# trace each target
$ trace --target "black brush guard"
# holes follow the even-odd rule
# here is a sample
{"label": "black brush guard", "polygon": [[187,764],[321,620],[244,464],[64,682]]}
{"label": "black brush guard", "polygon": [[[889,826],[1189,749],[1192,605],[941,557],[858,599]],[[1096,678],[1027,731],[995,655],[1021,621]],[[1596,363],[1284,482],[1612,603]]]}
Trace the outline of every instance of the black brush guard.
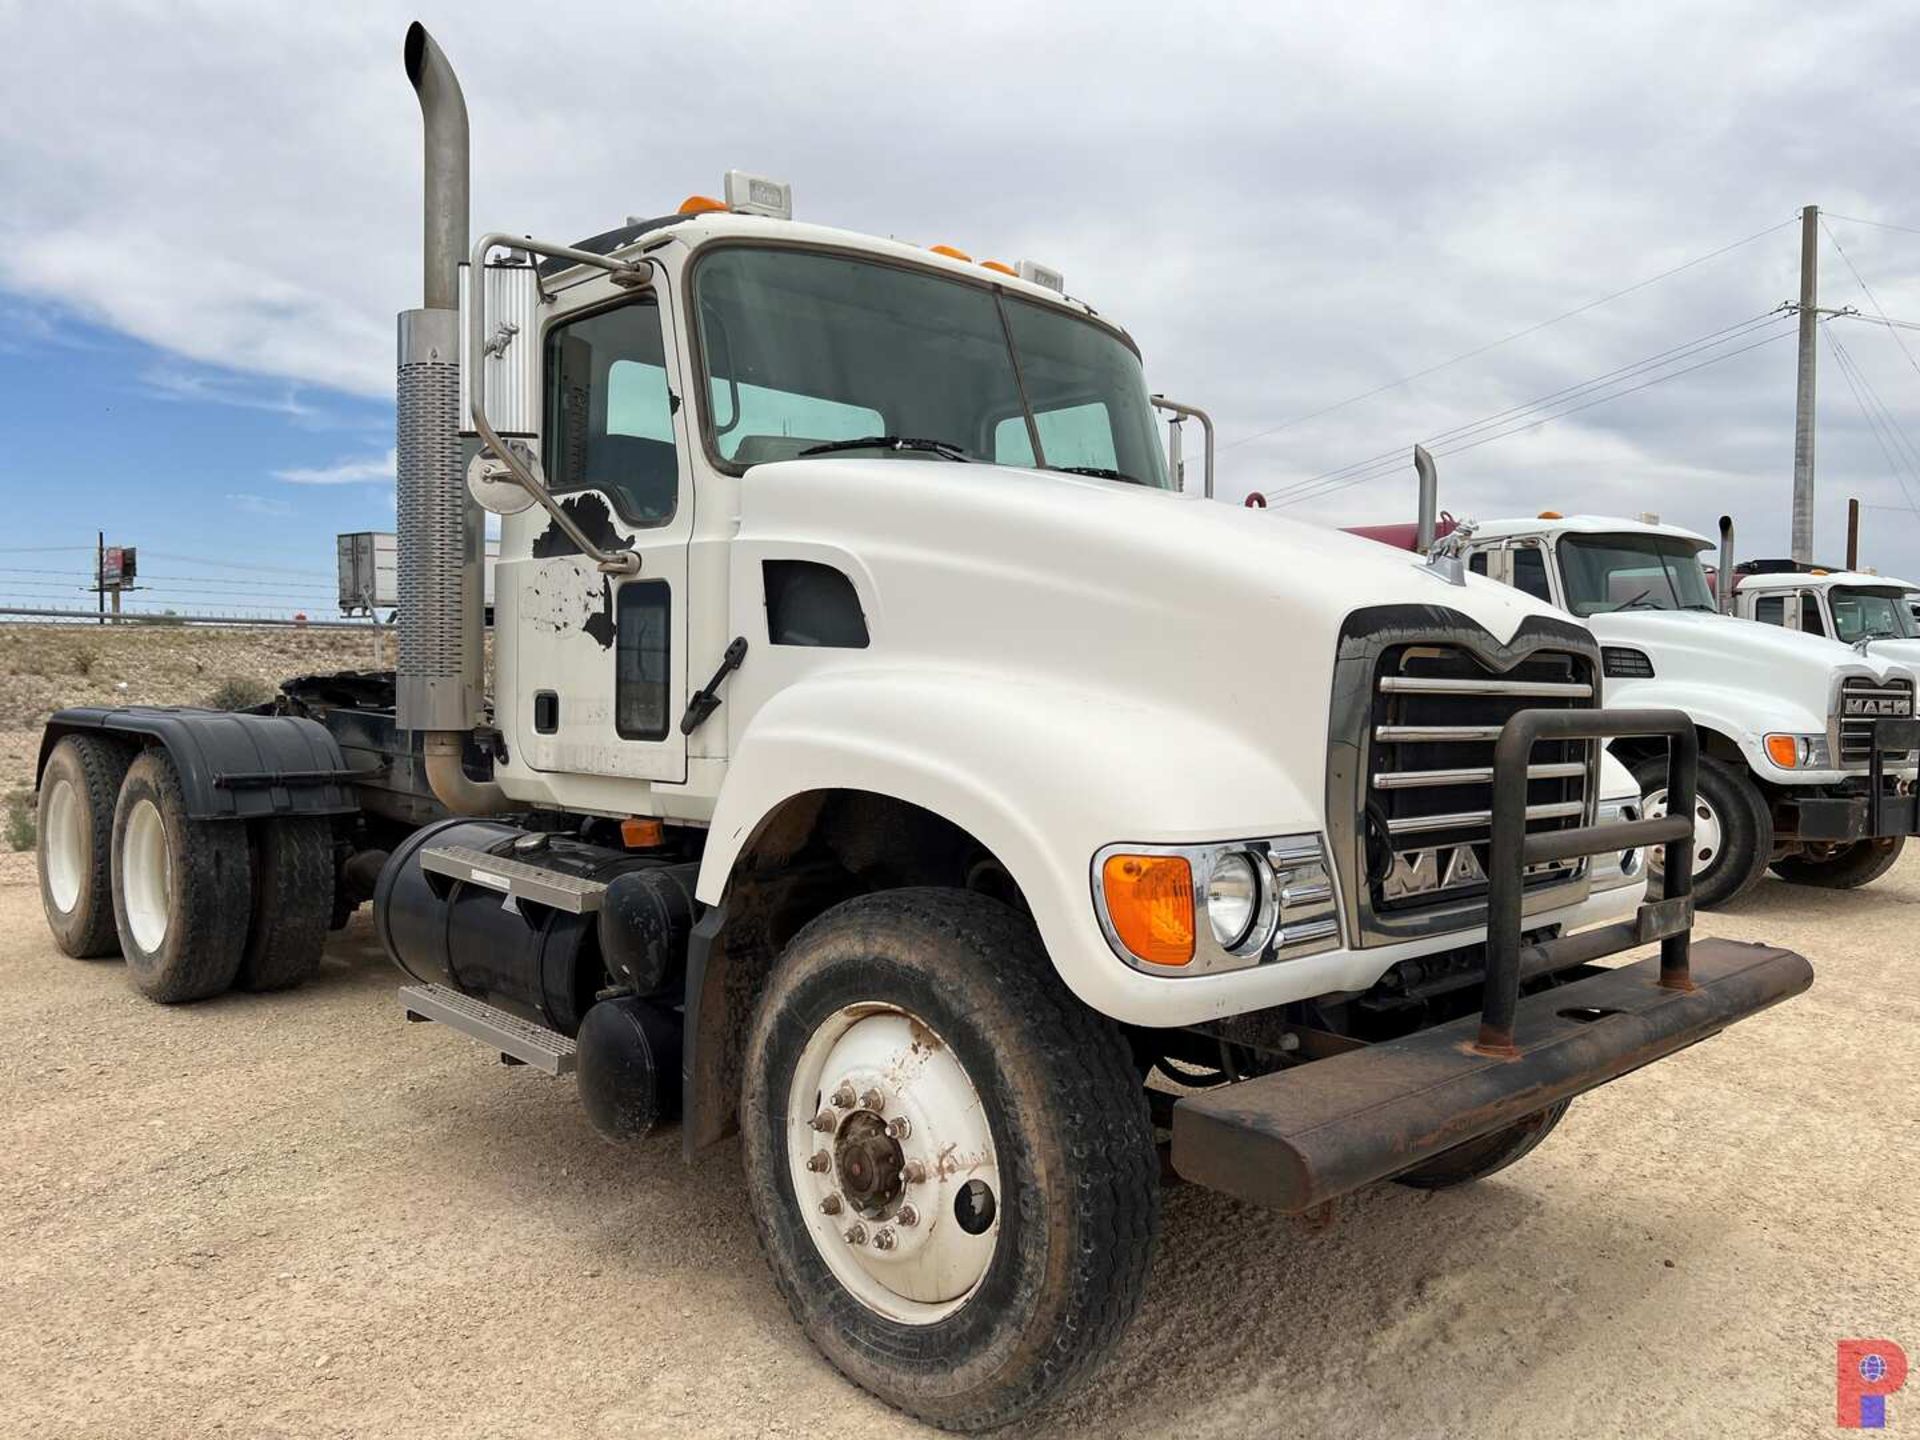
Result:
{"label": "black brush guard", "polygon": [[[1494,753],[1486,964],[1481,1015],[1186,1097],[1173,1106],[1172,1165],[1188,1181],[1295,1214],[1392,1175],[1684,1048],[1809,987],[1812,967],[1794,951],[1721,940],[1691,941],[1692,836],[1698,753],[1693,722],[1678,710],[1532,710],[1513,715],[1504,725]],[[1541,740],[1606,740],[1627,737],[1663,737],[1669,742],[1668,816],[1528,835],[1525,828],[1526,771],[1534,745]],[[1522,946],[1522,872],[1531,864],[1662,844],[1662,894],[1643,903],[1633,920]],[[1660,955],[1520,997],[1522,982],[1657,941]]]}

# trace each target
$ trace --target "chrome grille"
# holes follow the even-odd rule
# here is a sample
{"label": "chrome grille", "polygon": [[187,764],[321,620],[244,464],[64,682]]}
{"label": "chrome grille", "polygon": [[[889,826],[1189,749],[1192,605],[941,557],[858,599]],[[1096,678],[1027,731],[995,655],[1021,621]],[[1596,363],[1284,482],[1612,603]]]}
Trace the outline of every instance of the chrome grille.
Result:
{"label": "chrome grille", "polygon": [[[1844,680],[1841,688],[1839,734],[1839,763],[1843,766],[1867,766],[1871,755],[1875,721],[1880,718],[1910,718],[1914,712],[1914,690],[1911,680],[1897,679],[1881,682],[1866,676],[1851,676]],[[1907,752],[1889,752],[1887,760],[1898,761],[1908,758]]]}
{"label": "chrome grille", "polygon": [[[1438,645],[1405,645],[1385,650],[1375,674],[1369,740],[1365,753],[1368,873],[1375,910],[1388,913],[1483,895],[1491,826],[1493,749],[1504,721],[1524,708],[1594,708],[1597,688],[1590,659],[1569,652],[1539,651],[1506,672],[1492,672],[1465,649]],[[1527,815],[1529,833],[1578,826],[1588,812],[1595,760],[1591,741],[1560,741],[1537,746],[1528,773]],[[1530,885],[1560,881],[1577,873],[1583,861],[1544,865],[1528,877]]]}

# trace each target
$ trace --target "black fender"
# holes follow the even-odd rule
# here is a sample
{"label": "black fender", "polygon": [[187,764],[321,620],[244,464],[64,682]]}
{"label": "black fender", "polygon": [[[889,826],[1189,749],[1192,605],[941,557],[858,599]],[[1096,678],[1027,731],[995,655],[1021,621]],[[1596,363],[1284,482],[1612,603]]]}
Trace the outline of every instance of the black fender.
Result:
{"label": "black fender", "polygon": [[327,816],[357,813],[359,807],[350,783],[352,775],[332,734],[317,722],[299,717],[175,707],[74,707],[54,713],[43,734],[35,774],[36,785],[54,746],[69,733],[118,735],[142,746],[162,745],[177,768],[190,818],[198,820],[249,819],[280,815]]}

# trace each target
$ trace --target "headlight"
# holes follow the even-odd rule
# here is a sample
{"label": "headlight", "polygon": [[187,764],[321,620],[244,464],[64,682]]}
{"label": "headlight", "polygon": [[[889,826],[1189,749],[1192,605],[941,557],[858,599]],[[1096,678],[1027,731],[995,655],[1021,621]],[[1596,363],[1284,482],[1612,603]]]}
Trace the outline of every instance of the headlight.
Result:
{"label": "headlight", "polygon": [[1802,735],[1773,733],[1764,736],[1764,748],[1773,765],[1783,769],[1824,769],[1830,767],[1828,742],[1826,735]]}
{"label": "headlight", "polygon": [[1191,974],[1243,968],[1335,948],[1341,941],[1334,888],[1320,835],[1298,835],[1206,845],[1110,845],[1094,856],[1094,895],[1101,927],[1114,951],[1136,969],[1159,974]]}
{"label": "headlight", "polygon": [[1263,885],[1253,857],[1245,852],[1226,852],[1216,857],[1203,891],[1207,916],[1216,943],[1225,950],[1238,951],[1248,939],[1262,910]]}

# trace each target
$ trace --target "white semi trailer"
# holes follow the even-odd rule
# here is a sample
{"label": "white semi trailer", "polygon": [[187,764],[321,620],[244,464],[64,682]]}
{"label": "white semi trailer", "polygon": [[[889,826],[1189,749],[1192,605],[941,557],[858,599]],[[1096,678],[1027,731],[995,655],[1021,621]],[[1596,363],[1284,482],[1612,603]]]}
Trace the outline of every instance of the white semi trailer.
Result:
{"label": "white semi trailer", "polygon": [[[1164,1173],[1296,1213],[1377,1180],[1455,1186],[1513,1163],[1554,1127],[1574,1097],[1805,989],[1807,961],[1773,947],[1689,940],[1691,814],[1624,820],[1631,784],[1605,792],[1601,738],[1671,736],[1674,794],[1694,788],[1693,731],[1681,715],[1599,709],[1601,652],[1586,627],[1516,591],[1350,539],[1214,506],[1172,489],[1136,347],[1038,265],[1008,266],[793,221],[786,187],[757,177],[571,246],[467,232],[465,103],[442,51],[415,25],[404,52],[427,126],[426,303],[400,316],[398,673],[295,678],[270,713],[72,709],[53,717],[40,754],[41,859],[47,919],[71,954],[122,953],[137,987],[162,1002],[296,982],[316,965],[325,929],[372,892],[375,927],[407,978],[400,1009],[576,1082],[592,1124],[621,1139],[677,1118],[689,1156],[738,1129],[740,1183],[780,1291],[818,1349],[856,1383],[935,1424],[973,1430],[1011,1421],[1093,1373],[1140,1302]],[[482,668],[482,506],[502,516],[492,674]],[[1662,893],[1648,899],[1635,856],[1668,848]],[[1659,955],[1610,969],[1592,962],[1655,941]]]}

